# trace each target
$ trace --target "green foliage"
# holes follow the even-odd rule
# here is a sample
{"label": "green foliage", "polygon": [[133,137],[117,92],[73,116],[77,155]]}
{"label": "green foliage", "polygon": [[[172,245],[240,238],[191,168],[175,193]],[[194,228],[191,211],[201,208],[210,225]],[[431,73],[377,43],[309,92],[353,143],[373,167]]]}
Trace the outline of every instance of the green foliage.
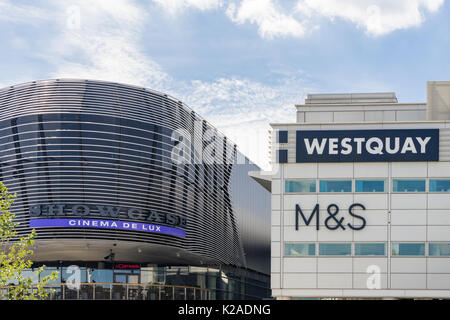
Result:
{"label": "green foliage", "polygon": [[49,281],[57,279],[58,275],[55,271],[39,280],[39,276],[45,268],[45,266],[38,268],[34,274],[28,277],[24,276],[23,271],[27,269],[31,269],[33,262],[29,259],[33,254],[32,246],[37,232],[33,229],[31,233],[24,237],[19,238],[16,229],[19,223],[14,222],[14,215],[9,211],[17,195],[13,195],[9,194],[7,187],[0,181],[1,194],[0,199],[0,297],[4,299],[15,300],[37,300],[47,298],[50,292],[44,287]]}

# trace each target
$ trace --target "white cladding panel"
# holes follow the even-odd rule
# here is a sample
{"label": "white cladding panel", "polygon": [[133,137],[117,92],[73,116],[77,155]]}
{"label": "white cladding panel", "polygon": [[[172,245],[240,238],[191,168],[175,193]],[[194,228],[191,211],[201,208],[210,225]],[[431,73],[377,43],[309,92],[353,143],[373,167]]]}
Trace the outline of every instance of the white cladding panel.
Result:
{"label": "white cladding panel", "polygon": [[[386,122],[369,128],[440,128],[440,162],[352,163],[295,163],[295,130],[325,130],[362,129],[357,125],[332,123],[310,126],[288,126],[283,129],[289,130],[289,140],[290,163],[280,166],[279,180],[274,184],[274,191],[281,194],[271,198],[279,203],[272,203],[272,236],[273,246],[272,263],[280,264],[272,267],[272,272],[276,275],[274,291],[277,295],[305,297],[310,296],[348,296],[381,297],[385,296],[450,297],[450,256],[429,256],[429,243],[450,242],[450,193],[429,192],[429,179],[450,178],[450,125],[442,122],[428,123],[409,123],[395,124]],[[421,179],[426,181],[426,192],[393,192],[393,179]],[[319,180],[352,180],[352,192],[319,193]],[[315,243],[317,253],[313,256],[285,256],[284,247],[285,243]],[[316,180],[316,193],[286,193],[284,180],[303,180]],[[386,181],[386,192],[355,193],[355,180],[381,179]],[[325,256],[319,254],[319,244],[352,244],[352,251],[350,256]],[[386,255],[376,256],[366,256],[356,255],[355,248],[356,243],[384,243]],[[424,253],[420,255],[391,255],[392,246],[398,243],[424,245]],[[319,230],[316,230],[315,217],[311,218],[310,225],[306,225],[302,218],[298,216],[299,228],[295,229],[295,206],[299,205],[305,217],[309,218],[317,203],[320,208]],[[347,208],[354,203],[360,203],[367,209],[353,212],[366,218],[366,226],[361,230],[352,230],[347,224],[360,225],[361,220],[350,215]],[[335,204],[340,208],[336,218],[341,219],[345,230],[339,227],[335,230],[329,230],[324,223],[328,217],[328,226],[335,226],[337,222],[328,214],[327,209],[330,204]],[[347,117],[360,118],[358,113],[335,115],[321,109],[320,117],[337,120]],[[411,118],[423,116],[423,110],[412,110],[394,114],[397,120],[403,116]],[[305,121],[319,115],[304,112]],[[367,288],[376,282],[379,290]],[[380,113],[372,115],[381,118]]]}
{"label": "white cladding panel", "polygon": [[[449,290],[450,297],[450,257],[428,257],[428,248],[423,256],[416,257],[406,256],[387,257],[387,252],[385,256],[356,256],[353,248],[352,256],[319,256],[319,243],[384,243],[388,251],[388,241],[406,243],[450,242],[450,194],[421,192],[406,192],[354,193],[354,181],[360,179],[386,179],[386,189],[390,185],[388,178],[390,171],[393,179],[424,179],[450,177],[450,162],[431,163],[421,162],[415,164],[403,163],[388,164],[384,163],[346,163],[341,167],[336,164],[283,164],[283,179],[279,181],[280,196],[274,195],[272,218],[274,243],[272,256],[281,258],[272,258],[273,272],[281,275],[280,289],[288,289],[301,297],[308,288],[322,293],[337,289],[356,290],[370,290],[366,287],[374,282],[373,267],[381,272],[376,276],[380,290],[421,290]],[[320,180],[351,179],[353,184],[351,193],[297,193],[286,193],[284,189],[284,180],[315,180],[318,189]],[[316,253],[315,257],[284,257],[284,243],[316,243]],[[343,225],[346,229],[328,230],[325,225],[325,220],[328,216],[327,207],[331,204],[337,204],[340,209],[338,216],[344,218]],[[310,225],[306,226],[304,220],[299,216],[299,229],[295,230],[295,204],[300,206],[306,218],[310,217],[315,206],[319,203],[319,230],[316,230],[315,217],[311,219]],[[348,207],[354,203],[362,203],[367,209],[353,211],[366,219],[366,227],[361,230],[351,230],[347,224],[357,225],[361,221],[348,215]],[[337,222],[330,218],[327,225],[334,226]],[[376,296],[375,291],[371,290],[364,295]],[[282,229],[283,243],[279,243]],[[387,227],[390,216],[391,228]]]}

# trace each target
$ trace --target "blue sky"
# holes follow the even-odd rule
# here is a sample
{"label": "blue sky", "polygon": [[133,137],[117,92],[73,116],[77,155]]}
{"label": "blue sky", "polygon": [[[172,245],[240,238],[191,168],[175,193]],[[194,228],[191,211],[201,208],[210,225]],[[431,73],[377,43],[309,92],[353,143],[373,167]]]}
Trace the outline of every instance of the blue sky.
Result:
{"label": "blue sky", "polygon": [[440,0],[167,0],[76,0],[62,1],[0,0],[0,25],[2,37],[0,55],[0,87],[38,79],[53,78],[82,78],[108,80],[144,86],[167,93],[183,101],[236,142],[241,150],[258,164],[266,168],[268,163],[267,134],[270,122],[295,122],[295,104],[303,103],[306,93],[313,93],[395,91],[400,102],[426,102],[426,80],[450,80],[450,1]]}

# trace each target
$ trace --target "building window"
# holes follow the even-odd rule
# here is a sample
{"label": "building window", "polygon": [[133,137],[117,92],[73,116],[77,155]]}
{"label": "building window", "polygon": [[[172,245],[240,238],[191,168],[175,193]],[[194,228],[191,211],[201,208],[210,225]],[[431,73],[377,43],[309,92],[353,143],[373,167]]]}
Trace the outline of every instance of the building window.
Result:
{"label": "building window", "polygon": [[429,256],[450,256],[450,243],[429,243]]}
{"label": "building window", "polygon": [[305,193],[316,192],[316,181],[314,180],[286,180],[285,183],[285,192],[288,193]]}
{"label": "building window", "polygon": [[430,179],[429,182],[429,191],[432,192],[450,192],[450,180],[434,179]]}
{"label": "building window", "polygon": [[319,246],[319,255],[324,256],[334,255],[339,256],[346,256],[351,255],[351,244],[349,243],[320,243]]}
{"label": "building window", "polygon": [[425,192],[426,188],[426,184],[425,180],[406,180],[394,179],[393,182],[393,191],[396,192]]}
{"label": "building window", "polygon": [[352,181],[350,180],[320,180],[320,192],[352,192]]}
{"label": "building window", "polygon": [[288,143],[288,131],[278,131],[278,141],[276,142],[281,143]]}
{"label": "building window", "polygon": [[286,243],[285,246],[285,256],[315,256],[315,244],[313,243]]}
{"label": "building window", "polygon": [[287,163],[288,161],[288,150],[277,150],[277,162],[280,163]]}
{"label": "building window", "polygon": [[425,243],[392,243],[392,255],[395,256],[424,256],[425,254]]}
{"label": "building window", "polygon": [[355,182],[355,186],[356,192],[385,192],[385,180],[356,180]]}
{"label": "building window", "polygon": [[384,256],[385,254],[385,244],[383,243],[355,243],[355,255],[358,256],[365,256],[369,255],[380,256]]}

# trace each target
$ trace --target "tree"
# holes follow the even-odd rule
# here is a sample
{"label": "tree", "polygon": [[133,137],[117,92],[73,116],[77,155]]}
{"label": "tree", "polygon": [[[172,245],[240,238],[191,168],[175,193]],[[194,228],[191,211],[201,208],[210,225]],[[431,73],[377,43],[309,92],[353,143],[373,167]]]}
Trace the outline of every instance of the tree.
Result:
{"label": "tree", "polygon": [[12,195],[9,193],[7,187],[0,181],[1,194],[0,197],[0,293],[1,298],[12,300],[37,300],[47,298],[50,292],[44,288],[49,281],[54,280],[58,277],[58,272],[55,271],[39,280],[39,275],[44,271],[45,266],[38,268],[34,274],[28,277],[23,274],[23,270],[30,269],[33,263],[30,258],[33,254],[32,246],[37,232],[33,229],[31,233],[24,237],[19,238],[16,229],[19,223],[14,222],[15,215],[9,211],[16,197],[16,194]]}

